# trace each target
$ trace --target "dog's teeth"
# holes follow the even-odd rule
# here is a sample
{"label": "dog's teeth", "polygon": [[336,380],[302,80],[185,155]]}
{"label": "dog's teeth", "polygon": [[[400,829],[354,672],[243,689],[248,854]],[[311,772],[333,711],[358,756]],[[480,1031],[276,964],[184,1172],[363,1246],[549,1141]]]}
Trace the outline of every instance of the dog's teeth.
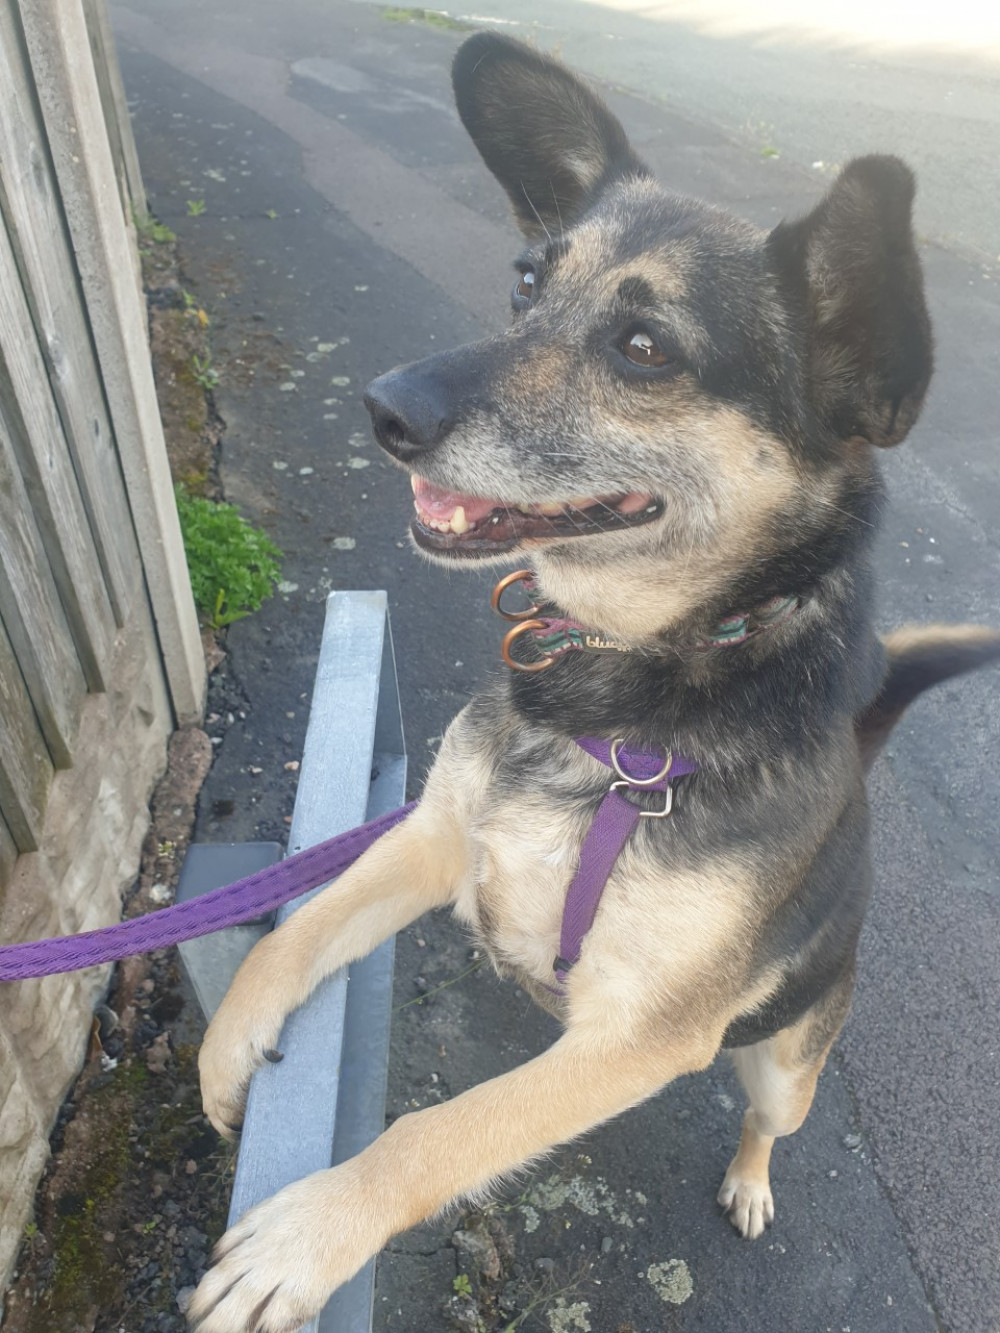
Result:
{"label": "dog's teeth", "polygon": [[468,531],[472,525],[466,518],[465,511],[463,506],[458,506],[455,510],[450,521],[450,528],[453,533],[460,535]]}
{"label": "dog's teeth", "polygon": [[541,507],[523,504],[518,504],[516,507],[518,511],[527,516],[533,516]]}
{"label": "dog's teeth", "polygon": [[594,497],[590,496],[580,496],[570,498],[566,503],[577,508],[586,508],[591,507],[594,503]]}
{"label": "dog's teeth", "polygon": [[564,507],[561,503],[546,503],[535,506],[536,512],[543,516],[557,516],[563,513]]}
{"label": "dog's teeth", "polygon": [[657,512],[658,506],[655,504],[651,504],[653,505],[648,506],[645,511],[647,514],[651,514]]}
{"label": "dog's teeth", "polygon": [[414,474],[410,474],[410,479],[411,489],[415,495],[416,491],[417,492],[419,481],[418,477]]}

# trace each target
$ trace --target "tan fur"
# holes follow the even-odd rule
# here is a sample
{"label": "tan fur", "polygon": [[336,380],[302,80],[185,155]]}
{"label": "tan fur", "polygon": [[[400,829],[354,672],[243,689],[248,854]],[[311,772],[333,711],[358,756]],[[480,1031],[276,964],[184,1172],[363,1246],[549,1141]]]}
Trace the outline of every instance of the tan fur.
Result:
{"label": "tan fur", "polygon": [[[637,552],[633,533],[611,534],[604,540],[604,566],[609,577],[596,579],[592,568],[566,559],[540,542],[533,554],[543,594],[557,604],[572,609],[573,616],[625,641],[641,645],[667,633],[729,584],[735,575],[765,553],[764,537],[770,521],[789,508],[805,483],[791,463],[787,451],[776,447],[770,436],[752,426],[741,412],[714,405],[686,424],[683,409],[679,421],[690,426],[685,446],[707,461],[716,483],[714,502],[703,518],[701,538],[684,546],[655,546],[646,553]],[[608,596],[609,581],[614,579],[616,556],[629,567],[614,584],[614,596]],[[685,504],[688,522],[694,505]]]}

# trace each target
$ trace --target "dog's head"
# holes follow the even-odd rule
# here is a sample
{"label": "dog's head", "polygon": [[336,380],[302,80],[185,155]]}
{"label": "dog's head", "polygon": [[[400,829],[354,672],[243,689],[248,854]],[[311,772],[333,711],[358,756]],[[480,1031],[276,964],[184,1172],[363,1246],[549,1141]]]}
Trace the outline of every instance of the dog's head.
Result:
{"label": "dog's head", "polygon": [[912,175],[897,158],[871,157],[852,161],[809,217],[766,233],[713,207],[666,193],[634,153],[619,122],[589,88],[556,62],[513,40],[486,32],[471,37],[456,54],[453,76],[459,114],[488,166],[508,193],[528,246],[516,263],[512,324],[504,333],[390,372],[370,385],[366,399],[379,443],[412,474],[417,509],[411,532],[418,547],[442,562],[529,559],[549,596],[583,620],[638,640],[656,634],[703,604],[722,605],[749,570],[775,570],[776,592],[789,592],[789,553],[820,544],[829,530],[856,519],[854,499],[873,474],[872,449],[901,441],[917,417],[931,371],[930,333],[911,228]]}

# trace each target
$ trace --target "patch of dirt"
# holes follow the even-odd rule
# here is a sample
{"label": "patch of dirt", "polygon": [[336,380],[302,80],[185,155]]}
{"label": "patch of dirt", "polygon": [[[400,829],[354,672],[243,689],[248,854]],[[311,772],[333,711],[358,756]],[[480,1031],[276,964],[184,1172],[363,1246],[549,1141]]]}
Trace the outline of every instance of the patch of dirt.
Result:
{"label": "patch of dirt", "polygon": [[216,410],[212,390],[217,380],[210,340],[211,317],[194,294],[184,284],[183,261],[172,233],[164,228],[153,227],[139,240],[147,298],[149,335],[157,393],[173,478],[193,493],[219,499],[221,494],[218,473],[219,444],[226,425]]}

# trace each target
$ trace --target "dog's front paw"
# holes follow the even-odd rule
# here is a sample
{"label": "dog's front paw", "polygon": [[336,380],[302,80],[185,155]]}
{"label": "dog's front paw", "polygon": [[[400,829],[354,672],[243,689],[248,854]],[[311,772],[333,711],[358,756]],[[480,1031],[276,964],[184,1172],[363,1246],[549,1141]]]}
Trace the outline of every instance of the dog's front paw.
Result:
{"label": "dog's front paw", "polygon": [[757,1239],[774,1219],[774,1206],[768,1179],[745,1177],[729,1169],[717,1197],[732,1224],[745,1239]]}
{"label": "dog's front paw", "polygon": [[317,1173],[295,1183],[251,1210],[225,1234],[216,1249],[214,1266],[204,1276],[189,1307],[188,1317],[196,1333],[291,1333],[319,1313],[333,1291],[352,1276],[380,1248],[387,1236],[375,1233],[370,1202],[361,1194],[357,1169],[348,1162],[340,1167]]}
{"label": "dog's front paw", "polygon": [[262,1012],[259,1004],[247,1003],[234,993],[235,987],[226,997],[208,1028],[198,1058],[203,1107],[205,1113],[218,1132],[229,1139],[238,1133],[243,1121],[247,1093],[252,1075],[278,1041],[284,1017],[275,1012]]}

